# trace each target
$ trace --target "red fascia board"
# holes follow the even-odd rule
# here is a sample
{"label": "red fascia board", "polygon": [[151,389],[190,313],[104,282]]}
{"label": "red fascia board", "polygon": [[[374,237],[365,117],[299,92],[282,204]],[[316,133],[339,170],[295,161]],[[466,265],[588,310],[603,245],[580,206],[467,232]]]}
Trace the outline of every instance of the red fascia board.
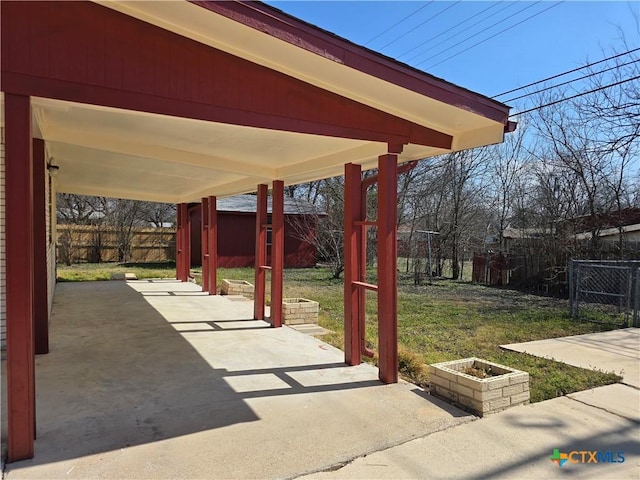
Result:
{"label": "red fascia board", "polygon": [[192,3],[313,53],[444,103],[478,114],[490,119],[507,125],[510,107],[487,97],[433,76],[427,73],[345,39],[261,2],[229,1],[222,2],[202,0],[187,0]]}

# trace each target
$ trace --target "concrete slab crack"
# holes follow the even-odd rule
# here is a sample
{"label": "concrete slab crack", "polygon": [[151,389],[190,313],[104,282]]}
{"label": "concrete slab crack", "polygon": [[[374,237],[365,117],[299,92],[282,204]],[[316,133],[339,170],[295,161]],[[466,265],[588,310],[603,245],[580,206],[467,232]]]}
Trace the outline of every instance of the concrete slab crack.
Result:
{"label": "concrete slab crack", "polygon": [[574,401],[590,407],[598,409],[610,414],[621,418],[631,422],[637,425],[640,425],[640,421],[636,419],[628,417],[619,413],[600,406],[597,406],[592,404],[575,398],[570,396],[565,397]]}
{"label": "concrete slab crack", "polygon": [[365,458],[370,455],[396,447],[403,445],[412,441],[428,437],[436,433],[452,429],[459,426],[479,420],[481,418],[469,415],[468,420],[452,425],[448,425],[434,430],[424,435],[415,436],[410,438],[391,443],[381,448],[364,453],[323,468],[303,472],[287,478],[287,480],[291,480],[309,475],[320,473],[337,471],[349,465],[360,458]]}

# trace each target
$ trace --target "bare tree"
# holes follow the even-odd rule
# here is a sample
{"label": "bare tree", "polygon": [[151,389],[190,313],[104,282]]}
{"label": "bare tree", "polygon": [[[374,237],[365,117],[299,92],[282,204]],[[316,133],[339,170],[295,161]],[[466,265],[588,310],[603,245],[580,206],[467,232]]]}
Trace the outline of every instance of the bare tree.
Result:
{"label": "bare tree", "polygon": [[343,224],[344,206],[343,194],[344,184],[344,177],[334,177],[328,179],[301,185],[297,190],[301,198],[307,201],[313,200],[318,210],[315,214],[296,216],[294,221],[292,221],[293,235],[303,241],[315,246],[320,260],[328,264],[333,278],[339,278],[344,270]]}
{"label": "bare tree", "polygon": [[478,211],[472,207],[478,204],[478,200],[482,198],[485,188],[481,183],[488,160],[488,152],[485,148],[451,153],[443,158],[442,179],[446,188],[449,211],[448,220],[444,226],[449,246],[453,280],[460,278],[461,270],[461,260],[464,256],[465,242],[469,237],[469,229],[475,222]]}
{"label": "bare tree", "polygon": [[518,205],[523,202],[522,196],[526,190],[523,186],[526,179],[526,154],[523,144],[526,131],[524,125],[520,124],[515,132],[507,136],[503,143],[488,148],[488,153],[490,157],[490,166],[487,171],[489,177],[487,183],[492,200],[492,208],[495,212],[498,244],[503,245],[503,234],[508,225],[512,223]]}
{"label": "bare tree", "polygon": [[89,196],[73,194],[59,193],[56,200],[57,208],[57,213],[58,223],[78,225],[86,225],[93,224],[98,221],[103,217],[102,206],[102,201],[100,197]]}
{"label": "bare tree", "polygon": [[[556,176],[565,180],[563,200],[572,206],[568,213],[574,216],[587,215],[590,219],[587,226],[590,231],[589,256],[598,256],[600,244],[599,232],[603,225],[596,220],[606,212],[622,209],[627,192],[629,166],[635,157],[638,144],[637,128],[632,122],[619,124],[620,117],[613,113],[614,109],[599,109],[594,106],[603,100],[588,95],[569,102],[558,103],[542,110],[535,116],[534,122],[538,135],[544,142],[545,148],[537,152],[540,160],[545,166],[547,176]],[[544,96],[544,101],[548,103],[559,94]],[[606,117],[607,111],[613,114],[609,121]],[[603,90],[594,94],[599,97]],[[613,100],[608,93],[606,99]]]}
{"label": "bare tree", "polygon": [[130,200],[116,199],[104,199],[105,216],[103,224],[111,228],[115,232],[116,242],[117,260],[124,263],[130,259],[134,226],[140,226],[144,223],[139,218],[142,203]]}
{"label": "bare tree", "polygon": [[154,202],[139,202],[140,204],[138,208],[138,218],[140,222],[147,223],[154,227],[164,227],[170,225],[174,225],[176,220],[176,208],[175,204],[171,204]]}

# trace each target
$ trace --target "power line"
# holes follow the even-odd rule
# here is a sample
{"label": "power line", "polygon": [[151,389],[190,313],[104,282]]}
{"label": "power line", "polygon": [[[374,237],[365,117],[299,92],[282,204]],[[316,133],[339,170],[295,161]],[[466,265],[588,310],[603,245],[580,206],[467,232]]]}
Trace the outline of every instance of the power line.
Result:
{"label": "power line", "polygon": [[545,91],[569,84],[578,81],[600,74],[613,70],[627,66],[640,61],[640,59],[636,59],[629,62],[618,65],[611,67],[595,72],[593,72],[583,76],[554,85],[537,90],[533,92],[514,97],[503,101],[503,103],[507,103],[516,100],[534,95]]}
{"label": "power line", "polygon": [[415,15],[422,10],[435,1],[431,0],[424,5],[408,15],[395,23],[394,24],[372,38],[363,45],[369,45],[369,44],[389,31],[394,28],[398,25],[411,17]]}
{"label": "power line", "polygon": [[[511,26],[506,28],[487,38],[442,60],[439,62],[430,66],[429,68],[432,68],[453,58],[501,34],[516,27],[517,26],[527,21],[532,19],[541,14],[551,9],[556,7],[561,4],[565,0],[560,0],[562,1],[556,3],[545,9],[535,14],[530,16]],[[425,63],[424,61],[419,64]]]}
{"label": "power line", "polygon": [[603,86],[587,91],[576,94],[569,97],[564,98],[557,100],[535,107],[513,114],[513,116],[521,115],[527,113],[538,110],[560,103],[580,97],[588,94],[593,93],[609,88],[623,84],[635,80],[640,79],[640,75],[634,77],[616,82],[608,85]]}
{"label": "power line", "polygon": [[[414,46],[397,57],[399,59],[409,53],[414,51],[440,36],[453,30],[476,17],[497,6],[502,4],[498,3],[494,3],[485,9],[464,20],[442,32],[431,37],[418,45]],[[455,36],[457,34],[453,34],[443,40],[437,44],[429,46],[430,48],[434,48],[444,43]],[[482,19],[467,28],[469,29],[486,20],[486,18]],[[406,60],[409,61],[418,56],[423,52],[420,52],[417,54]],[[503,10],[512,6],[516,4],[512,3],[506,6]]]}
{"label": "power line", "polygon": [[628,51],[623,53],[617,54],[595,62],[554,75],[528,84],[523,86],[506,91],[491,97],[492,99],[530,87],[568,74],[573,73],[598,64],[638,51],[640,47]]}
{"label": "power line", "polygon": [[416,26],[378,49],[382,50],[387,47],[414,31],[418,28],[422,26],[455,6],[461,2],[461,0],[458,0],[446,8]]}
{"label": "power line", "polygon": [[[423,60],[419,65],[426,62],[431,59],[439,56],[443,54],[468,40],[472,39],[478,35],[478,33],[474,33],[453,45]],[[505,18],[502,19],[494,23],[488,27],[483,30],[486,31],[519,14],[523,12],[528,9],[533,7],[543,0],[538,0],[538,1],[523,8]]]}

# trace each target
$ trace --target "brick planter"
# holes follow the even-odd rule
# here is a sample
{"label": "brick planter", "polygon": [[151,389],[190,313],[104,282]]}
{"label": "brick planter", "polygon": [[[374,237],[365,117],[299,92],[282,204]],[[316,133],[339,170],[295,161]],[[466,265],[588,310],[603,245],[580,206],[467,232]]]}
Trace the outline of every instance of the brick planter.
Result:
{"label": "brick planter", "polygon": [[254,285],[246,281],[238,280],[222,279],[221,294],[224,295],[241,295],[248,298],[253,299],[254,295]]}
{"label": "brick planter", "polygon": [[[460,360],[439,363],[430,365],[430,392],[436,396],[463,409],[482,417],[488,414],[496,413],[512,406],[529,404],[529,374],[506,366],[475,358],[468,358]],[[462,372],[469,367],[484,369],[490,368],[493,376],[481,378]]]}
{"label": "brick planter", "polygon": [[318,322],[319,303],[314,301],[302,298],[285,298],[282,303],[283,309],[283,323],[289,325],[312,324],[317,324]]}

